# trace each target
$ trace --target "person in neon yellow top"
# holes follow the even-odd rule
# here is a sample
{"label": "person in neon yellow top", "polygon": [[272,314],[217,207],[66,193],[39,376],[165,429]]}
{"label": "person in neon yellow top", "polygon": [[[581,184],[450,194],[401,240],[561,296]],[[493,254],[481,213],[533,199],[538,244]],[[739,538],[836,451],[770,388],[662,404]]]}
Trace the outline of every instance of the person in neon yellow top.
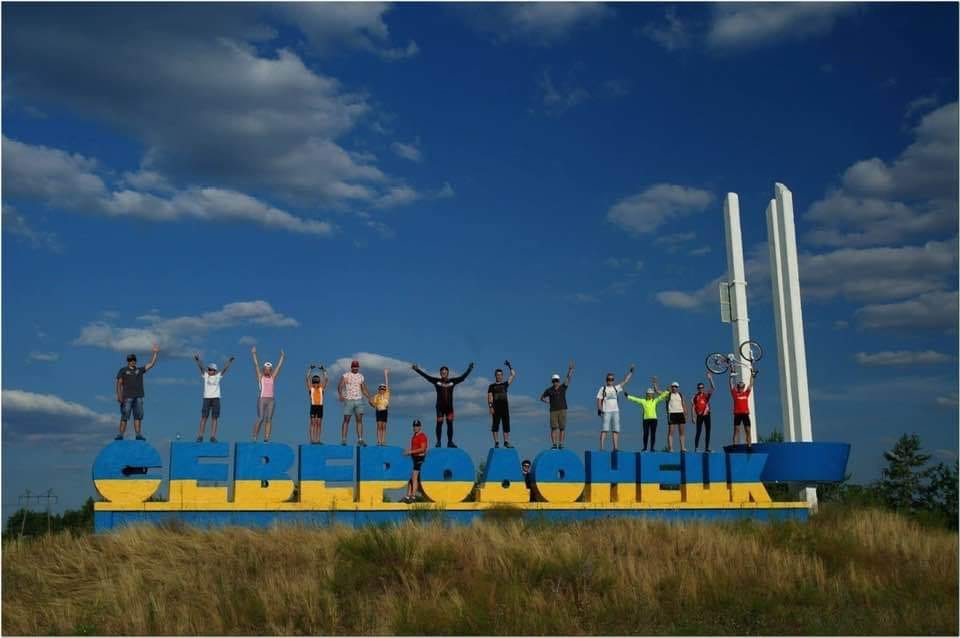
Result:
{"label": "person in neon yellow top", "polygon": [[378,388],[378,392],[369,400],[370,405],[376,409],[376,424],[377,446],[385,446],[386,427],[388,416],[388,407],[390,399],[389,380],[389,369],[384,369],[384,383],[380,384]]}
{"label": "person in neon yellow top", "polygon": [[630,395],[625,391],[624,396],[630,401],[642,406],[643,410],[643,445],[642,452],[651,451],[655,451],[655,442],[657,423],[657,405],[669,396],[669,391],[660,392],[657,377],[655,376],[651,378],[653,387],[647,389],[645,398]]}

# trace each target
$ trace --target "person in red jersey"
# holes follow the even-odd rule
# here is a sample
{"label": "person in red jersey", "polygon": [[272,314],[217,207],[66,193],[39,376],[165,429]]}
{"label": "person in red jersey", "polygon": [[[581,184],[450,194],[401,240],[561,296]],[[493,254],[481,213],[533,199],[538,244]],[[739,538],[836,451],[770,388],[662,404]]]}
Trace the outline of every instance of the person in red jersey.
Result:
{"label": "person in red jersey", "polygon": [[737,381],[735,385],[733,375],[729,379],[729,384],[733,402],[734,422],[733,445],[738,443],[740,428],[742,424],[745,433],[747,450],[752,450],[751,429],[751,425],[749,405],[749,399],[756,374],[756,370],[751,370],[750,382],[746,384],[741,380]]}
{"label": "person in red jersey", "polygon": [[709,402],[715,389],[712,373],[708,371],[707,375],[710,386],[710,390],[705,392],[703,383],[698,383],[696,394],[692,397],[691,405],[695,419],[696,426],[695,445],[695,452],[698,450],[702,432],[705,427],[705,446],[704,451],[708,453],[711,452],[710,446],[711,426],[711,419]]}
{"label": "person in red jersey", "polygon": [[412,425],[413,429],[413,435],[411,440],[410,448],[404,451],[403,454],[411,456],[413,463],[413,468],[408,486],[408,493],[401,501],[408,504],[415,502],[419,487],[419,478],[420,472],[428,447],[428,441],[427,436],[421,431],[422,425],[419,420],[414,420]]}

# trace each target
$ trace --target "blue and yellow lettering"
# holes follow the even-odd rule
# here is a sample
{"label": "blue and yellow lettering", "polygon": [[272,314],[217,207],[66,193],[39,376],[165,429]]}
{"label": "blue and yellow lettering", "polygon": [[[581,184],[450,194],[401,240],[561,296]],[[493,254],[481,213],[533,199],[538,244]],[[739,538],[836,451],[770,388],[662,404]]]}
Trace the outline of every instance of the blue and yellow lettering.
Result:
{"label": "blue and yellow lettering", "polygon": [[740,504],[753,503],[770,503],[771,499],[760,479],[768,456],[764,453],[751,453],[749,454],[727,454],[726,459],[728,479],[730,486],[731,502]]}
{"label": "blue and yellow lettering", "polygon": [[227,486],[201,486],[200,482],[212,482],[227,483],[229,475],[227,463],[199,463],[200,458],[229,458],[229,443],[207,443],[173,442],[170,449],[170,469],[169,474],[170,502],[185,504],[211,504],[227,502]]}
{"label": "blue and yellow lettering", "polygon": [[464,450],[457,448],[436,448],[427,454],[420,471],[420,481],[424,494],[433,502],[443,504],[457,503],[463,501],[470,493],[474,487],[475,475],[475,468],[469,456]]}
{"label": "blue and yellow lettering", "polygon": [[358,457],[357,470],[357,502],[366,505],[370,505],[383,503],[383,490],[402,488],[408,483],[412,470],[412,461],[410,457],[403,455],[403,449],[393,446],[357,448]]}
{"label": "blue and yellow lettering", "polygon": [[489,451],[483,477],[478,490],[478,501],[483,502],[514,503],[529,502],[529,491],[526,487],[517,452],[514,448],[494,448]]}
{"label": "blue and yellow lettering", "polygon": [[[354,487],[328,487],[328,482],[353,483],[354,478],[354,447],[319,445],[299,445],[299,503],[331,508],[339,506],[352,505],[354,497]],[[331,461],[349,461],[349,464],[329,465]]]}
{"label": "blue and yellow lettering", "polygon": [[[674,453],[651,452],[638,454],[641,502],[645,504],[671,504],[680,503],[682,494],[679,488],[681,481],[681,453]],[[664,489],[664,486],[675,486],[679,489]]]}
{"label": "blue and yellow lettering", "polygon": [[288,473],[295,460],[293,450],[288,446],[277,443],[237,443],[234,467],[234,503],[259,507],[283,502],[289,499],[293,492],[294,484]]}
{"label": "blue and yellow lettering", "polygon": [[108,501],[118,504],[132,504],[144,502],[152,496],[160,486],[162,479],[150,470],[162,468],[162,461],[157,450],[144,441],[121,441],[111,442],[99,453],[94,462],[92,470],[94,485],[101,496]]}
{"label": "blue and yellow lettering", "polygon": [[636,453],[617,451],[613,452],[599,451],[588,451],[585,453],[586,467],[587,497],[588,502],[599,504],[620,503],[637,503],[637,478],[638,466]]}
{"label": "blue and yellow lettering", "polygon": [[585,473],[584,466],[577,455],[568,450],[551,449],[542,452],[535,458],[531,470],[536,491],[544,501],[559,503],[572,503],[578,500],[584,489]]}
{"label": "blue and yellow lettering", "polygon": [[724,504],[730,502],[730,492],[727,480],[727,472],[724,454],[716,453],[686,453],[681,455],[681,469],[683,502],[694,504]]}

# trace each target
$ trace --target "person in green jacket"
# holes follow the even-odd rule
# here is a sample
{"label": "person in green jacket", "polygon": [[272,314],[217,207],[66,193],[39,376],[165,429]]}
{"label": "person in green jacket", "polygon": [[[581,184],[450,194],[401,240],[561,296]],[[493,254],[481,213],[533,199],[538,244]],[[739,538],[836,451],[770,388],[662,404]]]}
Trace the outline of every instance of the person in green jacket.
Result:
{"label": "person in green jacket", "polygon": [[655,451],[655,443],[657,424],[657,405],[670,395],[669,391],[660,392],[658,385],[658,380],[656,376],[651,378],[653,387],[646,390],[645,398],[630,395],[624,390],[624,395],[628,400],[640,405],[643,409],[643,447],[641,452],[651,451]]}

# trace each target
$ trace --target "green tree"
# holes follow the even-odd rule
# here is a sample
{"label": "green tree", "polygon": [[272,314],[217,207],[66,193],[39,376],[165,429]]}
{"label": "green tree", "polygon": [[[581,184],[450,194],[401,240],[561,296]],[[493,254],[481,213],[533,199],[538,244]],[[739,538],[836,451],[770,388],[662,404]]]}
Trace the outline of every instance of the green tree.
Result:
{"label": "green tree", "polygon": [[884,456],[888,466],[882,470],[882,478],[878,486],[881,497],[888,506],[898,511],[911,511],[923,505],[923,499],[925,490],[923,469],[931,455],[921,453],[920,437],[914,433],[909,435],[903,434],[892,450],[885,452]]}
{"label": "green tree", "polygon": [[955,461],[953,469],[942,462],[924,472],[924,477],[927,481],[922,498],[927,509],[941,513],[955,525],[958,517],[958,465]]}

